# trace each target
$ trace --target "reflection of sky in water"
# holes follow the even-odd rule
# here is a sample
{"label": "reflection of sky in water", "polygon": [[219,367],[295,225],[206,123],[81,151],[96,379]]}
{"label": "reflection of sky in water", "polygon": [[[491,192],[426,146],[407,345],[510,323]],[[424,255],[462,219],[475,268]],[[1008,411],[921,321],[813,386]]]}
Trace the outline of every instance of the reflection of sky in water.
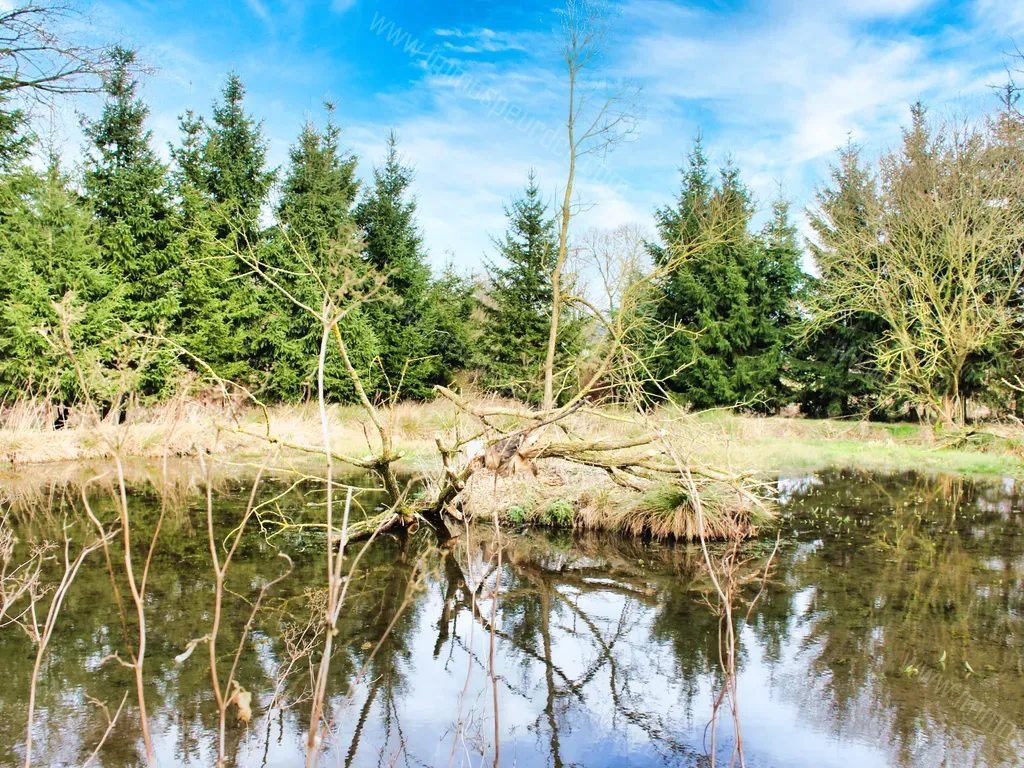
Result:
{"label": "reflection of sky in water", "polygon": [[[865,744],[858,734],[833,734],[809,724],[799,696],[786,686],[786,670],[799,665],[800,631],[794,632],[780,664],[767,664],[748,629],[741,641],[748,652],[738,681],[747,766],[889,766],[885,748]],[[635,611],[636,618],[616,643],[617,667],[629,670],[629,686],[638,714],[668,731],[668,736],[685,750],[668,762],[688,766],[703,751],[702,738],[711,714],[712,693],[707,679],[702,681],[690,705],[674,674],[676,665],[669,647],[651,643],[651,614]],[[585,702],[570,694],[560,697],[559,747],[562,763],[595,767],[664,765],[672,750],[656,744],[642,728],[632,725],[612,701],[610,671],[605,667],[585,684]],[[436,633],[430,624],[416,628],[414,671],[399,707],[405,718],[403,734],[414,764],[447,765],[451,747],[454,713],[444,704],[458,699],[465,681],[467,654],[462,651],[436,661],[429,659]],[[522,667],[516,658],[501,656],[498,676],[509,684],[500,688],[501,729],[512,734],[502,741],[503,765],[549,765],[550,735],[545,718],[537,719],[545,704],[546,688],[543,664],[532,660]],[[552,653],[560,669],[571,679],[580,679],[600,656],[586,638],[586,629],[565,616],[553,623]],[[627,598],[607,592],[580,596],[579,608],[611,637]],[[481,730],[489,746],[492,742],[489,681],[477,665],[466,699],[484,719]],[[363,734],[364,765],[377,764],[371,745],[380,745],[386,736],[377,719],[376,728]],[[726,713],[719,727],[719,742],[731,742],[733,724]],[[427,600],[426,616],[439,615],[442,603],[436,594]],[[486,654],[487,635],[478,629],[474,643],[480,654]],[[341,729],[339,742],[348,744],[353,728],[351,723]],[[351,715],[364,700],[358,696],[347,711]],[[464,755],[458,755],[455,765],[469,765]],[[804,602],[802,593],[796,594],[793,603]]]}
{"label": "reflection of sky in water", "polygon": [[[784,524],[778,571],[739,641],[739,702],[746,766],[841,768],[1014,765],[1015,746],[995,744],[957,699],[963,691],[1020,724],[1024,697],[1012,659],[1020,660],[1024,620],[1021,508],[1013,483],[963,491],[959,518],[941,506],[952,490],[900,480],[895,491],[874,478],[836,476],[780,479],[778,491],[792,515]],[[716,685],[716,621],[702,601],[698,552],[593,542],[578,550],[537,537],[513,541],[503,575],[497,646],[502,766],[607,767],[702,766]],[[441,571],[415,599],[403,637],[388,673],[370,672],[347,701],[334,683],[332,704],[337,726],[321,765],[491,766],[494,740],[487,629],[469,613],[465,589],[446,591],[452,574]],[[195,712],[196,691],[183,692],[184,666],[152,663],[161,670],[152,684],[166,705],[150,717],[161,765],[212,765],[215,761],[215,718]],[[303,766],[306,704],[265,717],[270,688],[256,691],[255,715],[246,732],[228,716],[239,765]],[[38,755],[86,755],[102,732],[81,688],[72,686],[37,715]],[[254,668],[272,681],[281,648],[271,637],[254,633]],[[131,751],[137,724],[128,714],[100,759],[103,765],[121,765],[116,756]],[[84,650],[91,676],[112,673],[97,662],[117,641],[107,626],[97,626],[90,635],[103,651]],[[722,708],[718,736],[721,764],[727,765],[734,734],[728,708]],[[185,576],[153,597],[166,602],[196,599]],[[438,641],[447,596],[456,604],[447,639]],[[967,648],[979,673],[967,675],[955,643]],[[834,507],[861,517],[838,522],[817,512]],[[901,676],[908,657],[932,677]],[[205,653],[195,653],[193,676],[204,684]],[[0,709],[10,722],[15,708],[0,687]],[[9,749],[17,729],[0,727],[0,746]],[[479,579],[487,565],[475,551],[473,573]],[[958,688],[941,690],[935,680],[954,681]],[[483,597],[478,608],[489,617],[491,600]],[[159,647],[159,622],[153,621],[153,647]],[[949,653],[948,666],[935,664],[940,651]],[[961,527],[943,530],[930,516]],[[264,577],[251,576],[246,582],[255,590]],[[85,610],[72,620],[89,621]]]}
{"label": "reflection of sky in water", "polygon": [[776,482],[776,491],[779,502],[784,504],[789,501],[795,496],[805,494],[813,488],[822,484],[822,480],[816,474],[807,474],[790,477],[788,476],[781,476]]}

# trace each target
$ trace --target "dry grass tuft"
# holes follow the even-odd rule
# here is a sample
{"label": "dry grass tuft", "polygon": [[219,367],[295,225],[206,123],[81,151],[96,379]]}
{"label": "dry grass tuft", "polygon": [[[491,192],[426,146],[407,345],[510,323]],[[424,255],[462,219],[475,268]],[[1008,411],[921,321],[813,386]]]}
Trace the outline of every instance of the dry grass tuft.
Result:
{"label": "dry grass tuft", "polygon": [[[594,510],[595,519],[591,521],[588,516],[589,508],[581,509],[581,518],[585,527],[608,527],[617,531],[634,535],[649,535],[656,539],[673,539],[691,541],[700,538],[698,514],[690,491],[681,486],[666,482],[654,484],[629,503],[606,510]],[[705,539],[723,539],[745,538],[756,535],[759,529],[770,522],[773,516],[768,508],[743,504],[739,495],[723,484],[713,483],[700,487]]]}
{"label": "dry grass tuft", "polygon": [[[475,516],[489,518],[497,514],[505,525],[517,526],[528,525],[558,527],[592,531],[606,531],[635,536],[691,541],[699,538],[697,513],[687,490],[670,482],[652,483],[643,493],[618,486],[603,471],[558,460],[540,461],[540,481],[527,474],[498,478],[486,472],[476,474],[462,496],[463,507]],[[772,507],[745,504],[741,496],[724,483],[702,483],[700,489],[706,539],[731,539],[753,536],[775,518]]]}

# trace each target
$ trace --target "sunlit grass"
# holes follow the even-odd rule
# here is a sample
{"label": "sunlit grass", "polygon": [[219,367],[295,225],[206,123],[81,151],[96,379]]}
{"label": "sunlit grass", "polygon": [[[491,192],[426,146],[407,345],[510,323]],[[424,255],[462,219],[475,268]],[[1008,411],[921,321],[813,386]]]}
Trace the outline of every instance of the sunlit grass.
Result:
{"label": "sunlit grass", "polygon": [[695,434],[694,454],[703,460],[727,465],[736,470],[754,470],[768,474],[787,471],[811,471],[825,467],[842,466],[881,470],[916,470],[975,475],[1024,476],[1020,428],[1000,425],[983,426],[969,437],[936,433],[931,426],[912,424],[884,424],[823,420],[748,417],[719,413],[694,417],[687,428]]}
{"label": "sunlit grass", "polygon": [[[883,470],[914,469],[975,475],[1024,476],[1024,433],[1016,426],[985,425],[967,436],[938,434],[928,425],[742,416],[725,411],[691,415],[674,408],[661,408],[651,418],[668,425],[686,455],[712,465],[767,474],[842,466]],[[194,457],[197,445],[207,444],[212,433],[219,431],[218,446],[223,454],[236,457],[263,456],[270,446],[258,436],[266,433],[263,413],[255,408],[243,411],[236,422],[226,410],[188,401],[132,411],[127,425],[88,426],[73,412],[65,429],[53,429],[47,407],[28,401],[7,409],[0,424],[0,464],[26,465],[102,458],[109,450],[110,438],[118,433],[124,455],[159,459],[168,450],[171,456]],[[459,415],[447,400],[430,403],[400,403],[393,409],[394,439],[408,470],[437,461],[433,435],[453,428]],[[274,406],[269,410],[273,435],[290,444],[315,446],[321,443],[319,415],[314,404]],[[373,434],[359,406],[330,405],[333,449],[354,456],[368,455]],[[581,419],[573,426],[580,438],[624,439],[640,432],[637,424],[627,419]]]}

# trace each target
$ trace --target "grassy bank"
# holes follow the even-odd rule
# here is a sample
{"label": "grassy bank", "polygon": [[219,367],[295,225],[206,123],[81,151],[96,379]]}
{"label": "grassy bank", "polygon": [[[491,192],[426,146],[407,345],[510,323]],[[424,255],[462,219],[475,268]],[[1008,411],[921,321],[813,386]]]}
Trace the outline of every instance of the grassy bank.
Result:
{"label": "grassy bank", "polygon": [[[986,425],[965,433],[937,433],[931,426],[774,417],[762,418],[719,412],[689,415],[667,409],[656,414],[678,438],[680,452],[698,461],[739,472],[752,470],[767,476],[781,472],[810,471],[831,466],[849,466],[867,469],[906,469],[976,475],[1024,475],[1024,429],[1010,425]],[[27,406],[8,410],[0,420],[0,464],[10,469],[24,466],[101,459],[109,455],[116,444],[123,456],[144,458],[191,457],[212,446],[219,455],[241,460],[261,457],[271,449],[301,454],[303,446],[316,447],[322,443],[319,415],[314,406],[282,406],[271,408],[269,432],[262,412],[252,409],[233,414],[222,409],[192,402],[132,411],[127,424],[87,426],[73,415],[65,429],[55,429],[46,410]],[[411,471],[437,460],[433,436],[454,426],[459,416],[450,402],[438,401],[430,404],[400,403],[391,416],[397,449],[404,453],[402,464]],[[368,454],[366,414],[357,406],[330,406],[331,438],[334,451],[360,457]],[[623,420],[601,420],[601,436],[611,439],[625,438],[637,430],[622,413]],[[277,442],[271,443],[264,438],[269,433]]]}
{"label": "grassy bank", "polygon": [[[1024,429],[1005,425],[940,435],[927,426],[749,417],[720,412],[691,415],[670,408],[649,415],[643,424],[628,412],[608,410],[575,414],[545,440],[591,443],[600,440],[626,443],[658,426],[666,430],[673,452],[698,471],[705,522],[711,537],[752,534],[772,518],[771,505],[737,495],[736,486],[714,470],[730,474],[751,473],[768,481],[780,473],[808,472],[837,466],[879,470],[912,470],[986,476],[1024,476]],[[169,481],[184,496],[198,488],[205,473],[192,458],[207,452],[216,454],[215,474],[225,482],[255,474],[257,466],[270,465],[272,474],[306,478],[322,474],[321,423],[315,406],[290,406],[230,413],[216,407],[191,402],[132,412],[127,423],[88,426],[73,417],[64,429],[54,429],[41,410],[9,413],[0,430],[0,503],[25,500],[103,473],[115,448],[125,460],[129,482],[157,487]],[[556,457],[538,460],[535,477],[530,471],[499,478],[487,469],[475,472],[458,496],[457,505],[479,517],[498,516],[507,526],[539,525],[691,539],[697,535],[695,509],[685,485],[652,478],[630,489],[620,476],[615,483],[604,470]],[[441,469],[434,436],[451,432],[460,421],[459,411],[447,400],[426,404],[402,404],[389,413],[396,449],[404,455],[396,468],[407,473]],[[362,408],[333,406],[329,408],[332,451],[360,459],[373,454],[367,440],[374,433]],[[653,456],[660,442],[639,444],[635,457]],[[161,458],[173,458],[176,468],[164,479]]]}
{"label": "grassy bank", "polygon": [[[0,421],[0,465],[21,466],[92,460],[111,456],[116,447],[121,456],[138,458],[193,457],[204,451],[239,459],[257,458],[277,449],[301,454],[303,447],[319,447],[323,442],[319,413],[315,405],[272,407],[267,414],[253,407],[233,412],[220,407],[188,402],[131,410],[124,424],[104,423],[98,426],[88,424],[82,414],[73,413],[64,428],[56,429],[44,408],[24,405],[9,410]],[[452,425],[456,417],[454,407],[443,403],[426,404],[400,404],[393,412],[395,440],[410,464],[433,453],[433,434]],[[360,407],[331,405],[328,410],[333,450],[361,457],[367,453],[367,417]]]}
{"label": "grassy bank", "polygon": [[833,466],[845,466],[877,470],[912,470],[970,475],[1024,476],[1024,430],[1018,425],[985,425],[960,433],[937,433],[931,426],[910,424],[883,424],[859,421],[814,420],[776,417],[758,418],[716,413],[694,417],[695,429],[704,435],[694,450],[702,459],[739,469],[753,469],[763,473],[810,471]]}

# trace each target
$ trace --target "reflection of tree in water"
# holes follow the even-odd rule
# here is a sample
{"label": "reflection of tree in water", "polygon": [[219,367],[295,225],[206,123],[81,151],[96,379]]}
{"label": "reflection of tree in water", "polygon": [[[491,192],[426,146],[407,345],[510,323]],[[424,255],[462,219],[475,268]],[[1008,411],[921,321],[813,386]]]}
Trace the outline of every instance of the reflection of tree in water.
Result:
{"label": "reflection of tree in water", "polygon": [[[593,535],[572,539],[532,533],[505,537],[498,621],[492,626],[490,592],[496,580],[491,532],[473,529],[470,539],[438,552],[430,536],[380,540],[366,552],[352,576],[332,668],[330,717],[342,725],[334,758],[349,766],[405,761],[445,765],[448,759],[404,752],[419,713],[409,709],[417,689],[416,667],[435,662],[461,684],[468,664],[477,689],[488,685],[487,639],[493,627],[498,638],[500,695],[530,708],[530,737],[551,767],[571,766],[585,740],[632,734],[655,754],[642,763],[702,765],[701,722],[694,721],[711,684],[718,685],[718,618],[702,599],[712,591],[699,550]],[[937,691],[935,680],[950,680],[1015,723],[1024,723],[1022,542],[1023,526],[1018,489],[907,475],[886,479],[838,471],[789,490],[778,570],[740,638],[740,666],[760,658],[780,696],[796,700],[805,723],[856,741],[881,738],[895,763],[1014,764],[1015,746],[986,732],[956,693]],[[202,653],[178,665],[173,658],[209,629],[213,587],[204,531],[193,526],[198,507],[183,493],[165,522],[149,583],[147,676],[153,731],[174,736],[174,762],[204,763],[215,748],[217,714]],[[105,565],[97,559],[76,580],[50,650],[39,690],[40,755],[79,765],[102,735],[105,722],[86,695],[115,707],[132,683],[130,671],[99,659],[122,648],[124,637]],[[311,533],[267,540],[257,532],[247,537],[228,575],[230,610],[225,610],[219,646],[233,655],[256,591],[279,573],[275,546],[292,554],[296,571],[265,603],[240,662],[238,680],[254,694],[255,721],[262,723],[278,671],[289,657],[282,626],[309,620],[305,586],[323,584],[322,541]],[[28,691],[32,647],[22,635],[0,632],[0,667],[6,676],[0,698],[0,764],[14,763],[24,721],[24,699],[10,691]],[[300,663],[273,714],[273,735],[279,747],[307,727],[308,668]],[[137,720],[130,701],[100,756],[103,765],[140,764]],[[267,730],[231,724],[228,747],[235,760],[252,759]],[[216,500],[218,538],[236,525],[245,501],[228,482]],[[47,516],[45,503],[20,509],[22,531],[35,537],[60,524],[59,503]],[[158,515],[158,494],[144,490],[133,495],[133,523],[144,540]],[[300,489],[281,502],[295,519],[318,498],[316,490]],[[466,703],[480,711],[464,717],[484,744],[489,696]],[[418,591],[418,562],[428,557],[427,592]],[[344,695],[365,665],[354,697]],[[437,603],[430,627],[420,618]],[[904,674],[909,661],[921,674]]]}
{"label": "reflection of tree in water", "polygon": [[[805,684],[790,688],[804,691],[803,708],[838,732],[859,730],[893,744],[900,765],[919,764],[926,749],[939,756],[948,748],[994,765],[1013,764],[1019,757],[1005,733],[988,733],[959,694],[965,693],[977,702],[998,702],[999,714],[1016,724],[1024,722],[1024,700],[1021,696],[1021,656],[1024,645],[1024,587],[1020,571],[1019,537],[1024,531],[1017,492],[954,478],[929,478],[910,473],[881,481],[853,472],[837,472],[823,478],[825,482],[794,495],[788,510],[799,526],[812,525],[826,545],[807,547],[790,565],[790,581],[812,585],[798,623],[806,628],[801,654],[808,659]],[[954,687],[958,696],[936,690],[935,680]]]}
{"label": "reflection of tree in water", "polygon": [[[540,680],[543,694],[533,730],[555,766],[565,765],[563,740],[575,723],[591,716],[595,701],[611,701],[617,728],[632,727],[644,733],[667,760],[691,762],[697,751],[679,740],[680,727],[644,697],[649,676],[682,677],[693,694],[693,678],[707,670],[707,630],[698,644],[671,630],[674,622],[697,622],[714,629],[715,619],[700,601],[700,561],[695,550],[650,547],[614,538],[587,537],[575,542],[526,537],[508,537],[497,631],[505,665],[514,661],[520,672],[499,680],[508,696],[529,696],[530,681]],[[420,555],[431,546],[425,537],[380,540],[364,554],[351,580],[332,667],[332,716],[351,725],[344,745],[336,747],[349,764],[363,764],[366,749],[394,754],[405,746],[400,714],[410,683],[412,644],[423,602],[418,594],[405,606]],[[151,628],[145,672],[154,733],[173,734],[175,761],[204,762],[215,752],[218,715],[202,653],[178,665],[173,658],[210,629],[214,584],[199,500],[184,485],[175,492],[149,577],[147,619]],[[40,689],[39,707],[46,710],[52,751],[71,762],[82,762],[101,735],[104,722],[83,700],[87,694],[114,707],[131,683],[129,671],[98,660],[122,648],[123,635],[106,568],[97,560],[75,581]],[[290,552],[296,565],[289,582],[267,597],[241,655],[236,677],[254,695],[255,723],[262,723],[289,653],[283,627],[308,620],[309,605],[302,595],[305,585],[322,584],[321,539],[302,531],[268,541],[253,525],[229,570],[218,647],[226,660],[242,638],[253,595],[280,572],[275,548]],[[474,653],[473,674],[485,678],[488,666],[482,643],[491,629],[488,592],[496,574],[471,594],[468,555],[462,544],[435,561],[443,596],[434,656]],[[260,739],[286,741],[288,732],[307,728],[308,659],[289,679],[266,728],[228,727],[226,752],[234,763],[251,756]],[[216,540],[220,541],[235,527],[244,512],[247,483],[237,479],[217,486],[215,509]],[[130,701],[100,756],[110,766],[141,763]],[[161,495],[146,486],[132,490],[133,534],[146,541],[157,519]],[[11,672],[10,688],[27,691],[29,667],[16,659],[30,652],[25,639],[1,636],[0,659]],[[4,745],[19,744],[23,699],[3,695],[0,734]],[[320,493],[316,487],[299,487],[279,501],[282,511],[297,521]],[[82,722],[73,745],[62,740],[64,712]],[[661,663],[664,653],[647,648],[652,638],[679,658],[671,669]],[[472,556],[481,564],[491,560],[494,543],[483,539]],[[346,706],[345,692],[365,664],[355,703]],[[629,632],[657,614],[651,633]],[[466,633],[469,621],[476,623],[476,644],[471,646]],[[27,521],[27,525],[59,525],[57,518]],[[261,493],[271,497],[283,489],[270,483]],[[594,599],[615,608],[595,614]],[[586,655],[581,668],[570,656],[578,652]],[[114,574],[120,579],[121,563],[113,562]],[[97,503],[101,517],[111,510]]]}
{"label": "reflection of tree in water", "polygon": [[[147,702],[155,731],[175,735],[174,758],[177,762],[207,763],[216,752],[217,710],[202,652],[179,664],[173,658],[210,630],[214,587],[205,531],[195,523],[202,513],[195,489],[174,485],[170,490],[168,511],[150,572],[147,591],[148,652],[145,670]],[[65,603],[38,688],[37,710],[48,713],[38,744],[40,759],[82,764],[100,739],[107,724],[99,708],[89,703],[89,697],[115,710],[125,690],[133,688],[132,673],[107,656],[124,650],[123,622],[111,593],[110,576],[101,556],[95,557],[79,572]],[[258,588],[280,574],[282,566],[275,547],[258,534],[246,536],[227,574],[225,607],[218,638],[223,657],[229,661],[241,638]],[[258,615],[235,674],[242,686],[255,693],[254,708],[268,704],[276,671],[286,654],[281,636],[283,605],[295,606],[294,620],[308,622],[308,606],[294,594],[289,600],[275,595]],[[16,761],[6,749],[23,742],[24,711],[31,672],[32,645],[21,633],[0,632],[0,666],[4,671],[4,695],[0,695],[0,765]],[[49,502],[19,505],[19,534],[27,540],[58,539],[64,510],[74,517],[78,489],[71,483],[53,487]],[[98,758],[99,765],[143,765],[137,714],[131,697]],[[217,541],[235,527],[245,510],[248,485],[240,480],[219,483],[215,503]],[[148,542],[159,515],[161,496],[152,486],[133,487],[130,504],[134,537]],[[388,594],[364,597],[363,579],[354,579],[352,624],[373,635],[380,620],[387,623]],[[279,542],[294,554],[293,589],[323,582],[316,538],[296,552],[292,541]],[[340,650],[334,690],[345,691],[362,654],[357,647]],[[403,569],[386,543],[371,549],[361,565],[395,574]],[[228,728],[226,752],[236,763],[252,736],[244,726]],[[95,491],[94,508],[100,519],[109,519],[114,510],[108,487]],[[305,684],[297,674],[281,703],[287,708],[303,700]],[[310,488],[299,488],[281,503],[298,512],[310,501]],[[127,592],[119,550],[111,549],[111,567],[123,596]],[[135,631],[133,611],[124,614],[129,638]],[[59,578],[60,563],[52,563],[48,580]],[[306,713],[301,706],[288,715],[300,720]],[[395,581],[373,577],[373,584],[396,585]],[[76,536],[88,533],[82,524],[74,529]],[[385,665],[394,657],[387,652],[380,657]],[[281,490],[267,487],[268,496]]]}
{"label": "reflection of tree in water", "polygon": [[[399,705],[406,691],[406,680],[410,672],[409,659],[412,655],[411,636],[415,629],[421,603],[414,599],[421,570],[418,558],[424,541],[403,537],[397,540],[388,538],[366,552],[361,561],[339,622],[339,630],[351,662],[346,675],[349,679],[355,670],[362,671],[367,689],[365,700],[359,710],[353,736],[347,750],[345,766],[353,765],[365,726],[375,705],[380,709],[378,720],[383,731],[383,744],[372,744],[383,754],[391,748],[392,740],[398,741],[392,752],[402,751],[406,740],[402,730]],[[336,690],[344,691],[340,678]]]}
{"label": "reflection of tree in water", "polygon": [[[610,705],[615,730],[633,728],[644,734],[666,764],[694,764],[701,752],[681,737],[686,725],[672,719],[657,700],[649,699],[647,687],[654,675],[678,684],[684,697],[696,695],[698,678],[706,678],[717,658],[717,620],[701,596],[709,588],[702,555],[698,549],[648,546],[640,542],[595,535],[580,537],[568,548],[537,534],[507,538],[508,560],[502,579],[499,638],[505,642],[505,657],[516,660],[521,671],[519,682],[505,681],[507,695],[530,698],[529,683],[542,680],[543,705],[533,726],[555,768],[568,765],[562,753],[564,740],[578,718],[582,723],[597,703],[597,712]],[[456,627],[460,614],[473,616],[486,633],[493,629],[468,590],[470,566],[456,550],[445,558],[445,598],[434,656],[460,640]],[[672,650],[673,669],[662,668],[662,654],[649,644],[653,641]],[[602,616],[592,612],[590,605],[607,607]],[[489,546],[486,541],[478,545],[482,552]],[[701,627],[695,634],[692,622]]]}

